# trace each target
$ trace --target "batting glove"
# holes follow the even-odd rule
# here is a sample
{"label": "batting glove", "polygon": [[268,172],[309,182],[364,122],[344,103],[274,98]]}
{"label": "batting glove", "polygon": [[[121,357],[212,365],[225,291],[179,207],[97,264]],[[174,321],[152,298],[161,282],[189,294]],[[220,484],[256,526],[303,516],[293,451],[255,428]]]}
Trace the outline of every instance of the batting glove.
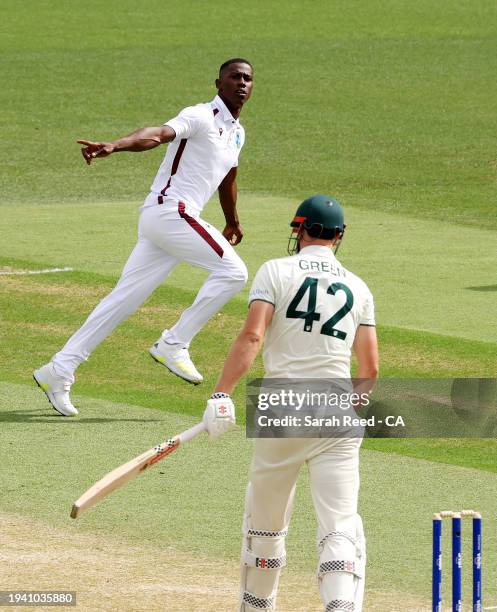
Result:
{"label": "batting glove", "polygon": [[207,406],[205,410],[203,420],[211,440],[217,439],[223,434],[235,427],[235,407],[229,395],[225,393],[214,393],[207,402]]}

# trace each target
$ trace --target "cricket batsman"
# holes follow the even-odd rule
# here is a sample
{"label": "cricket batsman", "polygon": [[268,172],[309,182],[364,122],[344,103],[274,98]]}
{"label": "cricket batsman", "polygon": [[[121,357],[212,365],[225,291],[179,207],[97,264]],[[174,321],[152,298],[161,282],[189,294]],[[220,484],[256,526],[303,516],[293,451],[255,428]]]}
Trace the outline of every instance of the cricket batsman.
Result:
{"label": "cricket batsman", "polygon": [[[361,279],[342,266],[334,255],[345,230],[344,216],[340,204],[331,197],[315,195],[300,203],[292,222],[288,257],[268,261],[261,266],[253,282],[249,297],[250,306],[245,324],[231,348],[213,396],[208,402],[204,418],[208,430],[214,437],[231,428],[234,422],[234,406],[229,396],[239,380],[249,369],[264,341],[263,358],[266,378],[311,379],[350,379],[350,359],[353,350],[357,358],[357,379],[366,379],[371,389],[378,374],[379,361],[372,293]],[[364,593],[366,552],[362,521],[357,511],[359,484],[359,450],[362,437],[256,439],[245,503],[241,565],[240,611],[276,610],[276,598],[280,571],[286,565],[285,540],[289,528],[296,483],[300,468],[307,463],[313,502],[317,519],[318,581],[325,612],[362,611]]]}

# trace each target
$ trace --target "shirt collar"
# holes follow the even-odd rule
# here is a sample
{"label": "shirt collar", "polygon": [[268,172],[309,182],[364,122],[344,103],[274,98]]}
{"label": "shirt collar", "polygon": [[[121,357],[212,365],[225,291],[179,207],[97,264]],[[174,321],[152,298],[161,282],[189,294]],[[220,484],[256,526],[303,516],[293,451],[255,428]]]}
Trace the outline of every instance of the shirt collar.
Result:
{"label": "shirt collar", "polygon": [[329,257],[333,259],[336,259],[334,254],[330,247],[322,245],[311,245],[305,247],[299,251],[299,254],[313,255],[320,256]]}
{"label": "shirt collar", "polygon": [[217,108],[220,112],[223,119],[226,122],[239,124],[239,120],[234,118],[233,116],[219,95],[216,95],[214,99],[212,100],[211,105],[213,108]]}

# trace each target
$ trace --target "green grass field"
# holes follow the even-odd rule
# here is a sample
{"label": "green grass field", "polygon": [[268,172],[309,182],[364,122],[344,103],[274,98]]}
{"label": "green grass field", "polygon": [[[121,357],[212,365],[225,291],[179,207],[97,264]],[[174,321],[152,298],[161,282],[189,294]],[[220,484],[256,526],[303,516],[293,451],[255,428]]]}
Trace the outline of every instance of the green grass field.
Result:
{"label": "green grass field", "polygon": [[[119,155],[86,168],[75,143],[78,138],[106,139],[167,120],[183,106],[212,98],[217,66],[230,55],[247,56],[255,65],[254,95],[241,117],[248,135],[239,170],[239,208],[246,235],[239,249],[252,277],[263,260],[285,254],[289,220],[301,198],[316,192],[332,193],[345,205],[348,229],[339,254],[344,264],[365,279],[375,295],[383,377],[497,377],[496,271],[497,97],[497,9],[494,2],[339,1],[248,3],[242,7],[222,4],[116,0],[78,4],[69,0],[19,3],[9,0],[2,3],[0,94],[2,134],[0,220],[0,382],[1,514],[59,530],[69,552],[71,538],[97,536],[111,546],[157,547],[236,568],[243,497],[251,447],[241,430],[213,445],[199,439],[74,523],[67,518],[72,500],[104,472],[199,419],[231,342],[245,317],[247,288],[201,331],[190,350],[206,381],[200,388],[191,388],[152,363],[147,348],[193,299],[204,274],[183,266],[79,368],[74,394],[82,415],[75,420],[58,419],[31,380],[32,370],[49,359],[114,284],[136,238],[137,212],[165,151]],[[361,508],[367,530],[369,561],[366,610],[410,611],[429,609],[431,513],[444,507],[473,506],[485,512],[484,605],[497,605],[497,553],[495,504],[497,452],[496,440],[366,440],[363,446]],[[289,594],[301,582],[306,585],[281,610],[319,610],[312,575],[315,566],[314,519],[303,473],[288,543]],[[0,571],[0,588],[40,588],[36,564],[29,584]],[[164,609],[137,592],[120,610]],[[23,276],[2,274],[68,266],[72,272]],[[213,200],[204,217],[219,227],[223,216]],[[81,610],[118,609],[90,598]],[[126,582],[118,577],[107,589],[110,600]],[[243,424],[244,384],[235,395]],[[70,585],[92,593],[75,571]],[[234,602],[225,595],[215,609],[234,609]],[[252,374],[263,373],[259,359]]]}

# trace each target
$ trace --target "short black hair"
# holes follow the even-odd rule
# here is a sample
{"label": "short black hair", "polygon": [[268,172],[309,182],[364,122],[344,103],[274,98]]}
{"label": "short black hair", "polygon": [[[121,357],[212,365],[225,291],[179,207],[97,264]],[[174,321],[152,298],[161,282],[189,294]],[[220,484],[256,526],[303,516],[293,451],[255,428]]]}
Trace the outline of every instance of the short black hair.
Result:
{"label": "short black hair", "polygon": [[236,63],[243,63],[248,65],[253,69],[252,63],[243,58],[233,58],[226,61],[220,66],[219,71],[220,76],[221,72],[230,65]]}

